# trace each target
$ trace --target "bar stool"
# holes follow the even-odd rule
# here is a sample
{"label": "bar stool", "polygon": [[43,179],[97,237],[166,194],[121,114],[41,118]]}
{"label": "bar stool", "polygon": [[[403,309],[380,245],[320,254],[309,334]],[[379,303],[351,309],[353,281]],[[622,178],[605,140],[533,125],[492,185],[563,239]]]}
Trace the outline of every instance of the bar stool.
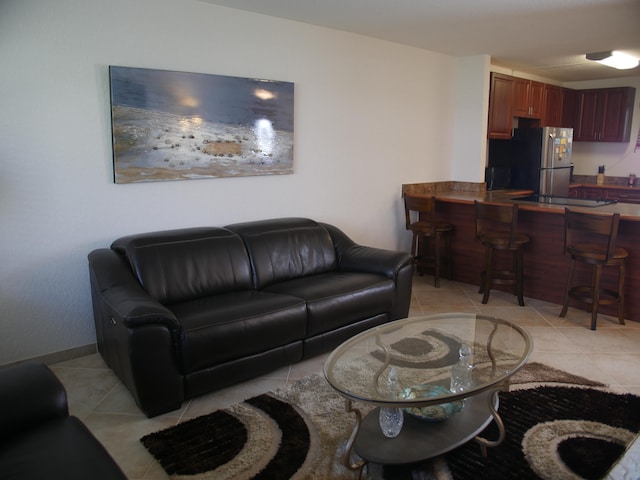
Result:
{"label": "bar stool", "polygon": [[[619,224],[619,214],[586,213],[565,208],[565,220],[564,253],[571,256],[571,262],[563,306],[559,316],[564,317],[567,312],[570,297],[589,305],[589,310],[592,314],[591,319],[591,330],[596,330],[598,308],[602,304],[617,304],[618,322],[624,326],[624,294],[625,262],[629,252],[625,249],[615,245]],[[617,291],[601,288],[601,279],[602,269],[605,265],[617,267],[618,279]],[[591,265],[591,283],[587,285],[572,285],[575,271],[576,261]]]}
{"label": "bar stool", "polygon": [[[484,265],[481,274],[481,279],[479,293],[483,293],[482,303],[487,304],[492,284],[514,285],[514,293],[517,297],[520,306],[524,306],[523,289],[523,249],[530,241],[529,236],[516,232],[518,209],[518,204],[500,204],[475,201],[475,227],[476,239],[480,241],[484,247]],[[496,270],[494,264],[494,251],[508,251],[512,253],[511,270]]]}
{"label": "bar stool", "polygon": [[[414,257],[414,262],[421,266],[432,266],[434,270],[434,285],[437,289],[440,285],[440,275],[443,257],[441,250],[442,239],[445,245],[444,260],[448,279],[452,279],[451,235],[454,229],[452,224],[437,221],[435,209],[436,202],[435,197],[417,196],[404,194],[406,229],[413,232],[411,253]],[[433,241],[430,250],[427,245],[423,245],[421,256],[419,241],[425,242],[429,239]],[[426,255],[425,252],[432,252]]]}

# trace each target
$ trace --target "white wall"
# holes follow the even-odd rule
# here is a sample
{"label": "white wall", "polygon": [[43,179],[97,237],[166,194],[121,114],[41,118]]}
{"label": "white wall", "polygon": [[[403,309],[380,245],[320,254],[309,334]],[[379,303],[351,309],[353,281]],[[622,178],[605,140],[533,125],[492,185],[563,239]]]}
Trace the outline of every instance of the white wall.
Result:
{"label": "white wall", "polygon": [[613,79],[602,81],[578,82],[566,83],[567,87],[577,89],[623,87],[635,87],[636,89],[631,130],[631,138],[628,143],[608,142],[574,142],[572,160],[575,166],[574,173],[581,175],[597,175],[599,165],[605,165],[605,171],[607,176],[625,177],[632,173],[640,174],[640,149],[634,151],[640,128],[640,77],[631,77],[623,79]]}
{"label": "white wall", "polygon": [[[410,239],[402,223],[401,183],[450,180],[456,61],[450,57],[359,36],[205,4],[191,0],[4,0],[0,5],[0,217],[2,261],[0,265],[0,365],[89,344],[95,342],[86,258],[88,252],[124,234],[199,225],[222,225],[233,222],[281,216],[306,216],[338,225],[357,241],[379,247],[408,249]],[[115,185],[112,180],[108,78],[108,64],[292,81],[295,85],[295,174],[289,175]]]}
{"label": "white wall", "polygon": [[488,114],[488,107],[490,87],[490,57],[485,55],[456,59],[454,119],[454,127],[451,131],[449,141],[452,146],[452,152],[451,178],[460,181],[473,182],[484,181],[484,176],[486,157]]}

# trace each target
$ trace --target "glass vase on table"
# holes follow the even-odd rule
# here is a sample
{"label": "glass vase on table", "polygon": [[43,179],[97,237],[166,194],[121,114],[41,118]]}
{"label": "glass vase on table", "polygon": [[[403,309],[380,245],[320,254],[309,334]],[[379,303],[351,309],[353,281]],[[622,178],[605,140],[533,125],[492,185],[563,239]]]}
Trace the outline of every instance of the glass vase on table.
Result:
{"label": "glass vase on table", "polygon": [[[382,433],[389,438],[393,438],[398,436],[404,423],[404,414],[402,408],[388,407],[381,407],[379,413],[379,422]],[[401,390],[398,379],[396,369],[392,367],[388,375],[387,382],[389,393],[389,398],[394,400],[399,398]]]}
{"label": "glass vase on table", "polygon": [[473,379],[473,370],[472,351],[469,345],[465,344],[461,344],[459,351],[459,358],[457,362],[452,365],[450,389],[452,393],[459,393],[469,389],[472,385]]}

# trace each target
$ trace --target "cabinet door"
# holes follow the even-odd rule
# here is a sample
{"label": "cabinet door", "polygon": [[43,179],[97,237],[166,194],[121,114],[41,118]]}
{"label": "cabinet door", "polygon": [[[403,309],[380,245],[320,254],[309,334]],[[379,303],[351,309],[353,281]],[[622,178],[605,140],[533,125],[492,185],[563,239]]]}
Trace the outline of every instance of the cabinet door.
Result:
{"label": "cabinet door", "polygon": [[621,203],[625,203],[640,204],[640,191],[632,189],[608,189],[606,198],[610,200],[615,200]]}
{"label": "cabinet door", "polygon": [[529,87],[529,117],[539,119],[543,118],[544,108],[544,84],[536,81],[531,81]]}
{"label": "cabinet door", "polygon": [[629,87],[598,89],[579,91],[578,95],[577,122],[574,132],[574,141],[624,142],[628,142],[630,138],[631,124],[635,94],[635,88]]}
{"label": "cabinet door", "polygon": [[564,127],[562,119],[563,105],[563,88],[551,85],[545,85],[544,92],[544,117],[543,126]]}
{"label": "cabinet door", "polygon": [[575,128],[576,123],[575,120],[576,115],[577,93],[576,91],[571,89],[563,88],[562,111],[562,117],[561,126],[567,128]]}
{"label": "cabinet door", "polygon": [[533,118],[541,119],[543,111],[544,83],[514,77],[514,95],[513,99],[514,105],[513,114],[518,117]]}
{"label": "cabinet door", "polygon": [[512,108],[513,86],[513,77],[497,73],[491,73],[491,81],[489,107],[488,130],[488,138],[498,138],[507,139],[511,138],[513,113]]}
{"label": "cabinet door", "polygon": [[601,118],[602,122],[599,134],[598,141],[615,142],[628,142],[630,138],[630,130],[633,105],[635,94],[635,89],[625,88],[610,88],[603,92],[601,100],[603,104],[601,110],[602,111]]}
{"label": "cabinet door", "polygon": [[515,77],[513,83],[513,101],[514,105],[513,114],[518,117],[525,117],[529,116],[529,110],[530,106],[529,101],[529,91],[530,81],[525,79]]}
{"label": "cabinet door", "polygon": [[598,132],[598,100],[600,95],[597,90],[586,90],[578,92],[577,108],[578,112],[576,125],[574,129],[574,141],[596,141]]}
{"label": "cabinet door", "polygon": [[607,191],[602,188],[592,187],[583,188],[583,194],[582,198],[588,199],[601,200],[606,199]]}

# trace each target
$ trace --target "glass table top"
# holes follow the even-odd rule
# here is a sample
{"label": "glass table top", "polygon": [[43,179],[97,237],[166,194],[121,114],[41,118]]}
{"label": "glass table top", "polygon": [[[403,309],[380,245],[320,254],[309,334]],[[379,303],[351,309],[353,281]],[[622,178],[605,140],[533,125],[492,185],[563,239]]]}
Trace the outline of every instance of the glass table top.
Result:
{"label": "glass table top", "polygon": [[331,386],[348,399],[386,406],[419,407],[472,396],[505,383],[526,361],[532,349],[532,339],[526,330],[511,321],[485,315],[465,313],[445,313],[397,320],[373,328],[353,337],[337,347],[327,359],[324,366],[324,374]]}

